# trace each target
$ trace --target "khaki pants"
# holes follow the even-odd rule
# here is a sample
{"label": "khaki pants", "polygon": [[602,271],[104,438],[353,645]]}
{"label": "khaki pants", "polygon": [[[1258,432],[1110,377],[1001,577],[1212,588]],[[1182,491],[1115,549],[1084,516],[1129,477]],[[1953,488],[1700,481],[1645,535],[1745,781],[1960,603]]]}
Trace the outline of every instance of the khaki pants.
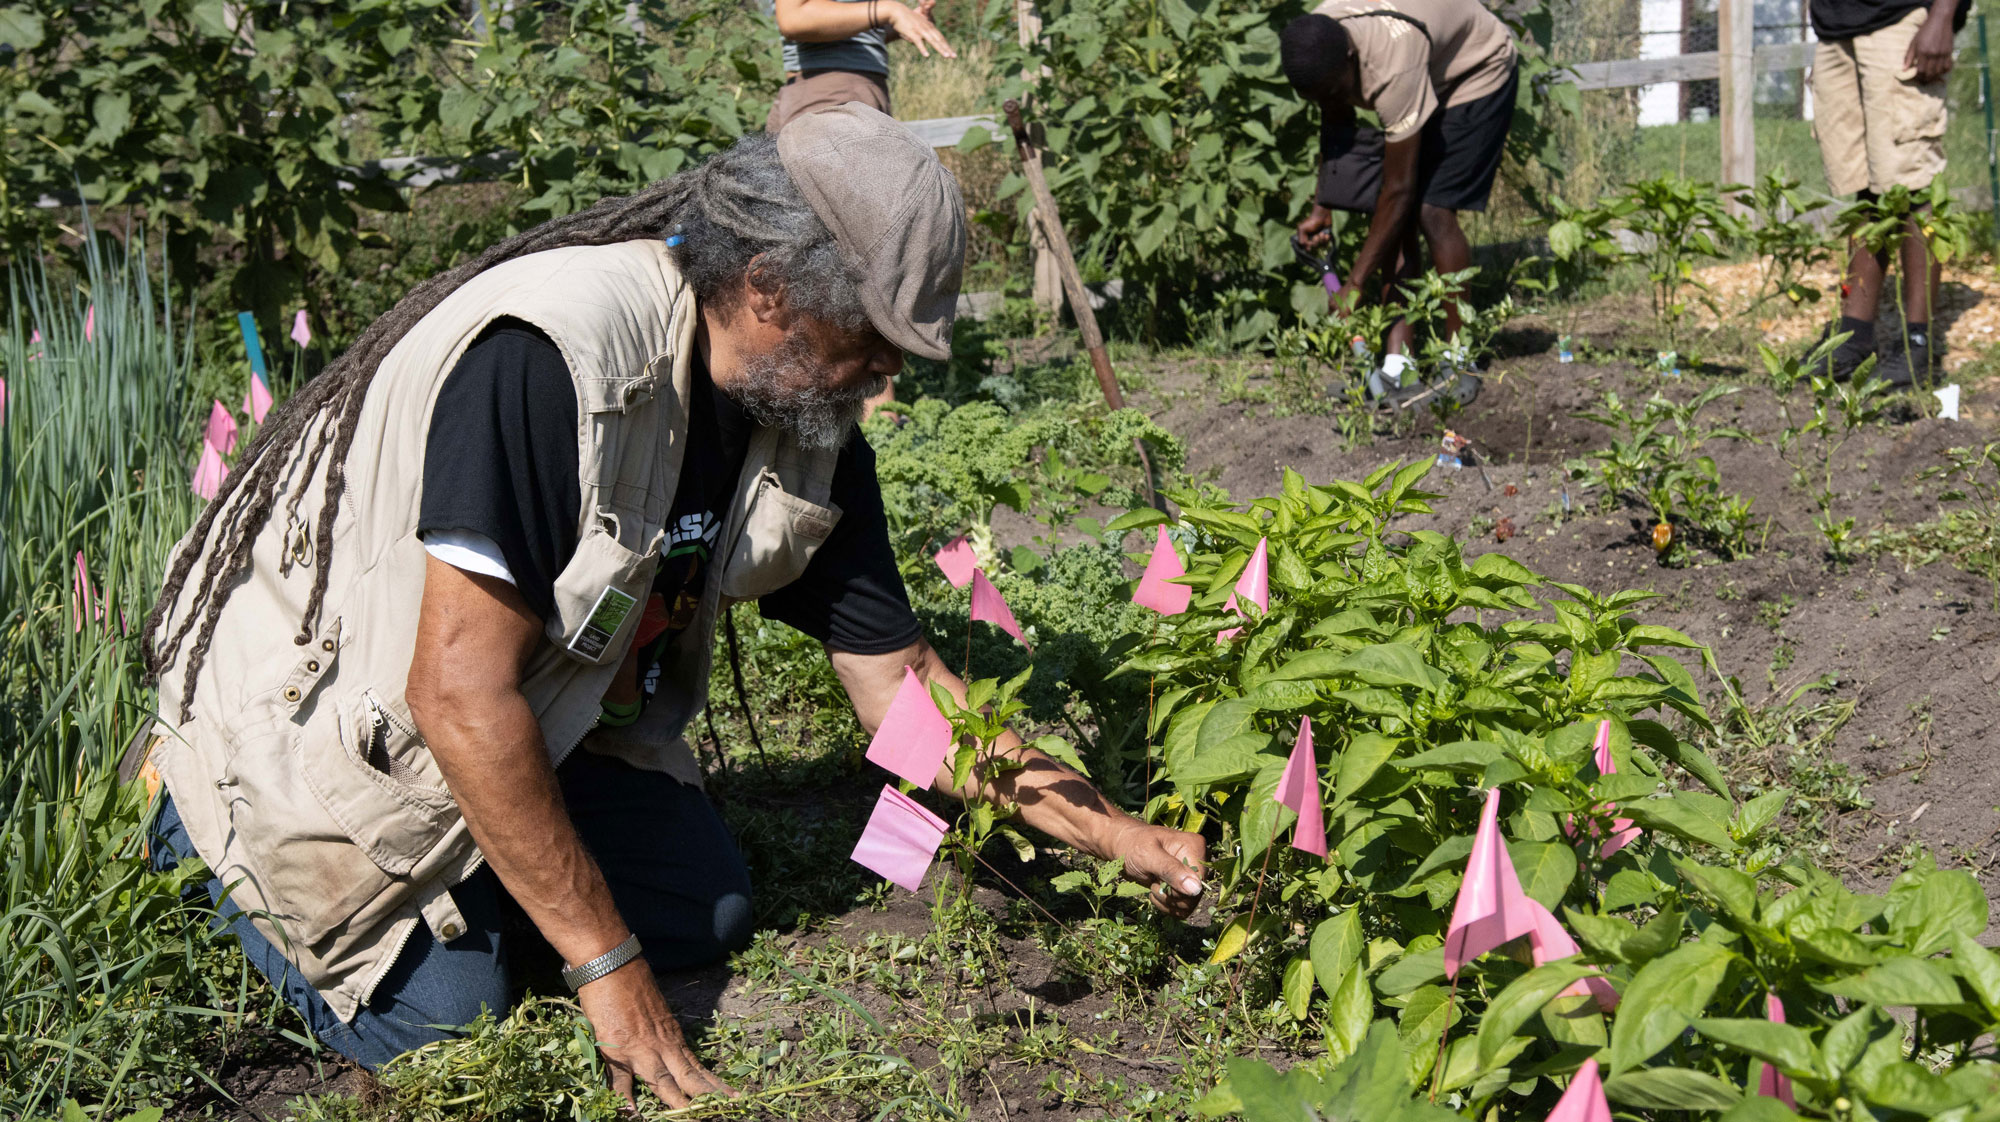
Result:
{"label": "khaki pants", "polygon": [[1915,190],[1927,187],[1945,168],[1946,82],[1919,85],[1903,63],[1910,44],[1928,15],[1927,9],[1915,9],[1894,25],[1849,40],[1818,43],[1809,77],[1814,100],[1814,134],[1819,142],[1830,192],[1843,196],[1867,189],[1879,194],[1896,185]]}
{"label": "khaki pants", "polygon": [[787,80],[782,87],[767,119],[766,131],[774,135],[797,116],[828,110],[850,102],[858,102],[892,116],[886,76],[878,73],[837,70],[809,70]]}

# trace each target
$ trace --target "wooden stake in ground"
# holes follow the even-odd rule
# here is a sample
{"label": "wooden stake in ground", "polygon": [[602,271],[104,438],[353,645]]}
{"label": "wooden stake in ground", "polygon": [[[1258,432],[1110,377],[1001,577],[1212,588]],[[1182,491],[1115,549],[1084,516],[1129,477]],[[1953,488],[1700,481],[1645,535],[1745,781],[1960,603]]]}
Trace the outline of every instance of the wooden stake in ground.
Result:
{"label": "wooden stake in ground", "polygon": [[[1008,123],[1016,142],[1025,176],[1035,199],[1037,215],[1060,272],[1065,292],[1106,402],[1113,409],[1124,408],[1122,395],[1069,242],[1044,173],[1041,154],[1023,120],[1018,100],[1010,99],[1003,104]],[[1149,504],[1158,507],[1160,502],[1154,488],[1152,467],[1142,443],[1135,438],[1134,444],[1139,455]]]}

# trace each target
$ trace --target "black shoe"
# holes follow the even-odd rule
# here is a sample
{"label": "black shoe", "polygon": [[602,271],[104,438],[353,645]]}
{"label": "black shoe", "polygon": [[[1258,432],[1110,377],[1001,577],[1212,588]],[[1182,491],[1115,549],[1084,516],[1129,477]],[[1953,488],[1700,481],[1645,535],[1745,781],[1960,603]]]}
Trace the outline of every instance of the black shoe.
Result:
{"label": "black shoe", "polygon": [[[1814,375],[1829,374],[1837,383],[1850,380],[1860,365],[1877,352],[1873,345],[1859,341],[1856,335],[1850,333],[1833,351],[1829,357],[1825,368],[1814,367],[1807,372]],[[1835,332],[1835,325],[1829,324],[1807,350],[1809,356],[1817,352]]]}
{"label": "black shoe", "polygon": [[1881,349],[1881,358],[1874,372],[1875,377],[1894,387],[1903,388],[1916,385],[1928,388],[1932,384],[1935,368],[1932,353],[1933,338],[1930,333],[1898,331],[1886,337]]}

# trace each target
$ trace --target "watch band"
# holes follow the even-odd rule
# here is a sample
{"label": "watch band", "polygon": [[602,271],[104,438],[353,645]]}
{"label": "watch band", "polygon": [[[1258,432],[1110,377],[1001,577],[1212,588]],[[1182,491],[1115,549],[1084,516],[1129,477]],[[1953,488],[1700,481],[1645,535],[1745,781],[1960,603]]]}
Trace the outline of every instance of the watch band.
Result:
{"label": "watch band", "polygon": [[641,947],[635,932],[608,952],[581,965],[572,967],[565,963],[562,972],[562,979],[573,993],[579,990],[582,986],[609,974],[640,955]]}

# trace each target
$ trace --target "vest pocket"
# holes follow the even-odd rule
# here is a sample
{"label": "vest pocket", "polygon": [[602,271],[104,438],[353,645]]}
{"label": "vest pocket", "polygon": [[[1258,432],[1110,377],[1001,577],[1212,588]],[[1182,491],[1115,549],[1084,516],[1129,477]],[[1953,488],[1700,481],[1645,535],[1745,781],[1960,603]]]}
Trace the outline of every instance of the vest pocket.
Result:
{"label": "vest pocket", "polygon": [[642,608],[658,563],[663,533],[654,533],[643,552],[631,550],[619,541],[616,519],[601,514],[579,543],[569,563],[556,578],[553,589],[557,616],[547,624],[546,636],[572,658],[594,666],[621,659],[643,613]]}
{"label": "vest pocket", "polygon": [[774,474],[767,471],[759,482],[728,561],[721,593],[732,600],[751,600],[775,591],[798,579],[813,556],[831,534],[843,513],[835,506],[821,506],[785,491]]}
{"label": "vest pocket", "polygon": [[236,825],[259,873],[268,907],[290,937],[310,945],[320,941],[418,866],[459,819],[456,805],[446,788],[421,781],[422,772],[407,761],[422,753],[420,740],[365,691],[344,700],[339,711],[337,736],[328,737],[323,725],[290,738],[288,767],[237,768],[243,791],[232,813],[250,818]]}

